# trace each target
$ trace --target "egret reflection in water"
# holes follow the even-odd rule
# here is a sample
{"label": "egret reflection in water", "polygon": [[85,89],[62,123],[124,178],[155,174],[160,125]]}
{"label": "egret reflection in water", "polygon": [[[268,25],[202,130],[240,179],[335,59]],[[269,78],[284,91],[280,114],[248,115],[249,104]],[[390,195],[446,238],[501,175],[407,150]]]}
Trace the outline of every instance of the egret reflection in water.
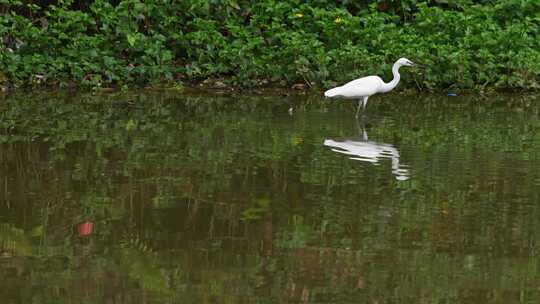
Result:
{"label": "egret reflection in water", "polygon": [[400,154],[398,149],[391,144],[372,141],[369,141],[367,133],[364,127],[361,128],[361,138],[327,139],[324,140],[324,145],[330,147],[332,151],[350,156],[349,159],[369,162],[377,165],[382,159],[391,159],[392,172],[397,180],[406,180],[410,178],[410,174],[408,169],[406,169],[404,165],[400,165]]}

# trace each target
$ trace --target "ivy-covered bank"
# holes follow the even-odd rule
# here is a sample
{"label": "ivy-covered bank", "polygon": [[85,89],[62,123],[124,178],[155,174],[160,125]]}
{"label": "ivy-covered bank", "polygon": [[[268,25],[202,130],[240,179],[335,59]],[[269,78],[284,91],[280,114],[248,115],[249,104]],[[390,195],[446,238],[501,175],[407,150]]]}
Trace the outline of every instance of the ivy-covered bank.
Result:
{"label": "ivy-covered bank", "polygon": [[308,86],[325,87],[366,74],[380,74],[389,79],[391,63],[398,58],[404,56],[427,65],[427,70],[405,70],[404,87],[426,89],[540,89],[540,0],[384,0],[380,1],[354,0],[331,1],[327,0],[181,0],[54,1],[0,0],[0,86],[7,87],[51,85],[56,86],[121,87],[162,83],[179,85],[219,78],[220,84],[247,87],[304,83]]}

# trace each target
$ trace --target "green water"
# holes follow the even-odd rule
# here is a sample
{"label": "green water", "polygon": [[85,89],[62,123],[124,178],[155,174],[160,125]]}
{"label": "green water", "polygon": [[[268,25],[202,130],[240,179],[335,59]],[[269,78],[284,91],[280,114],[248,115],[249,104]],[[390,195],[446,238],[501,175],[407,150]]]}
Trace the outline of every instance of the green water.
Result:
{"label": "green water", "polygon": [[302,97],[157,93],[64,96],[55,94],[0,96],[0,303],[468,303],[538,303],[540,299],[540,98],[532,96],[454,97],[384,95],[370,99],[367,116],[358,122],[350,102],[330,102],[316,96]]}

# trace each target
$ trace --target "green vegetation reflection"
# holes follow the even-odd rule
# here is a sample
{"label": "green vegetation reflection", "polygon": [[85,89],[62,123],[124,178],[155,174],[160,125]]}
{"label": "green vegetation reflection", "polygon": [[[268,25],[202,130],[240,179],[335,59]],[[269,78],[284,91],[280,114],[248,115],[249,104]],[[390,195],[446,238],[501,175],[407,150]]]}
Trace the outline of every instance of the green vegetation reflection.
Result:
{"label": "green vegetation reflection", "polygon": [[320,97],[218,96],[155,94],[138,94],[61,96],[57,95],[13,96],[0,101],[0,198],[0,276],[6,279],[0,293],[1,302],[59,303],[74,301],[100,302],[104,301],[184,303],[236,303],[377,301],[406,303],[429,302],[538,302],[540,222],[540,109],[537,97],[498,96],[486,100],[429,96],[413,98],[393,95],[375,100],[365,127],[371,142],[390,144],[399,151],[400,161],[407,165],[409,179],[396,179],[391,158],[383,158],[376,164],[354,160],[323,145],[328,138],[339,140],[364,137],[353,117],[353,104],[321,102]]}

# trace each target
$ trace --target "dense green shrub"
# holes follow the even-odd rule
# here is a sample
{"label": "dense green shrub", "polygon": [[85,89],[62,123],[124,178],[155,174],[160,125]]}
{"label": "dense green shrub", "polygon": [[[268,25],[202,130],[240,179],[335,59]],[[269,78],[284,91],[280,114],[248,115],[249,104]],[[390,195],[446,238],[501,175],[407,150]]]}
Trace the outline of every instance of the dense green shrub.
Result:
{"label": "dense green shrub", "polygon": [[366,74],[381,74],[386,78],[390,77],[390,65],[398,58],[404,56],[428,65],[427,70],[412,72],[404,80],[421,88],[507,88],[540,89],[540,2],[536,0],[460,0],[449,3],[445,1],[407,0],[368,1],[292,0],[285,1],[269,0],[254,1],[244,0],[194,0],[172,1],[168,0],[74,1],[40,1],[0,0],[0,80],[17,85],[42,84],[103,86],[151,83],[176,80],[195,81],[210,78],[224,78],[239,86],[255,86],[269,82],[283,85],[298,82],[327,86]]}

